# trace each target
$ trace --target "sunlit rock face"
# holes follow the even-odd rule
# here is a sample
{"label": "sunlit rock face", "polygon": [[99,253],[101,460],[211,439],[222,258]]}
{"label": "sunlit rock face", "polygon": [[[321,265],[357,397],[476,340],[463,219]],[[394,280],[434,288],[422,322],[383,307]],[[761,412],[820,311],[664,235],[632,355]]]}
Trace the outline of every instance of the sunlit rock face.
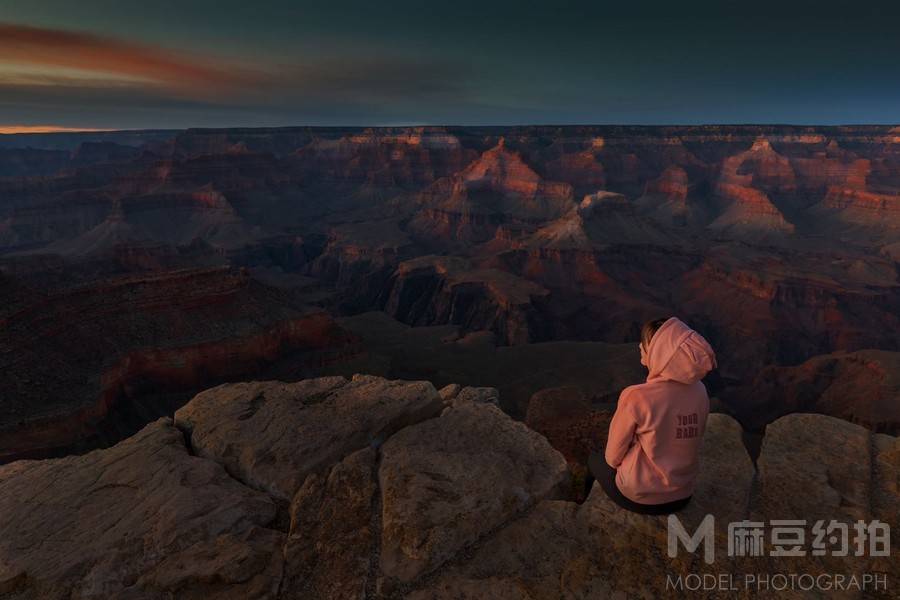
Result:
{"label": "sunlit rock face", "polygon": [[520,154],[509,149],[502,137],[497,145],[485,152],[461,172],[449,178],[437,182],[424,193],[422,208],[411,224],[419,236],[445,238],[449,241],[481,242],[493,237],[501,224],[514,225],[532,225],[552,219],[564,213],[572,205],[572,187],[564,183],[544,180],[524,162]]}

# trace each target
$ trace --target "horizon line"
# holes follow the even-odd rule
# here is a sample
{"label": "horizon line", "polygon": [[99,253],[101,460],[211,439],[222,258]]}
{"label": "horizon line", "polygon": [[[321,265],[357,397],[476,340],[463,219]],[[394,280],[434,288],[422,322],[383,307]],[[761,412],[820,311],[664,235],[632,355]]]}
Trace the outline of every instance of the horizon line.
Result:
{"label": "horizon line", "polygon": [[741,122],[669,123],[586,123],[526,123],[504,124],[485,123],[403,124],[330,124],[254,125],[162,127],[113,128],[56,126],[52,125],[0,125],[0,135],[41,135],[91,133],[128,133],[174,131],[247,130],[306,129],[404,129],[427,128],[512,128],[523,127],[546,128],[609,127],[647,128],[732,127],[785,127],[808,128],[871,127],[900,127],[900,122],[883,123],[830,123]]}

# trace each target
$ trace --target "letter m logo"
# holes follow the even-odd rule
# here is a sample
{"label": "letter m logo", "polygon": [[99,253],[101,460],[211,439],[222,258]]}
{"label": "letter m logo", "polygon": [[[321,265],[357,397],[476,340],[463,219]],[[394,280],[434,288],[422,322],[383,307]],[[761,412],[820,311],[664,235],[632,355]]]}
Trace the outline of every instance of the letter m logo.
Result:
{"label": "letter m logo", "polygon": [[688,552],[696,552],[702,541],[704,547],[704,561],[708,564],[712,564],[715,558],[714,523],[714,517],[711,513],[706,515],[696,530],[693,535],[689,535],[676,515],[672,514],[668,516],[668,546],[667,553],[670,558],[675,558],[678,553],[678,542],[680,541]]}

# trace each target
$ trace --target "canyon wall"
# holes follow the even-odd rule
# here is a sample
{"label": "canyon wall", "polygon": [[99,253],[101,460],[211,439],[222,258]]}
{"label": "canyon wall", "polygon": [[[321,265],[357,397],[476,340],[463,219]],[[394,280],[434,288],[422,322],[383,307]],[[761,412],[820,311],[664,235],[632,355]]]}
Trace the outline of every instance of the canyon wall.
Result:
{"label": "canyon wall", "polygon": [[[703,332],[719,353],[715,394],[745,426],[756,430],[787,412],[806,409],[844,417],[879,431],[896,431],[896,419],[859,395],[845,405],[824,397],[797,399],[785,374],[841,353],[900,351],[900,137],[895,126],[722,126],[671,127],[577,126],[208,129],[3,138],[0,153],[0,284],[9,301],[0,311],[2,425],[9,433],[50,415],[106,414],[99,405],[135,406],[134,428],[176,408],[199,386],[222,381],[226,373],[250,377],[272,372],[294,379],[321,371],[319,357],[290,371],[297,344],[341,356],[368,352],[336,334],[284,334],[285,328],[315,312],[339,318],[377,310],[413,327],[449,326],[511,346],[560,341],[635,343],[643,320],[675,314]],[[173,364],[192,352],[198,366],[161,376],[151,359]],[[437,350],[427,371],[443,377]],[[165,379],[186,382],[180,393],[166,387]],[[787,389],[760,384],[771,375]],[[850,369],[847,378],[861,378],[866,371]]]}

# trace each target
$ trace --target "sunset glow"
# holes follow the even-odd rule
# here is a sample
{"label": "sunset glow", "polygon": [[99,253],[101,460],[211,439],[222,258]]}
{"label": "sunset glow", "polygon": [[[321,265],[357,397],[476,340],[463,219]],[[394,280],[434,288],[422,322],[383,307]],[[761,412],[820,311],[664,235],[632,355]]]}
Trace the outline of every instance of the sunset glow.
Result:
{"label": "sunset glow", "polygon": [[108,129],[64,127],[52,125],[0,125],[0,134],[47,133],[80,132],[88,132],[111,131]]}

